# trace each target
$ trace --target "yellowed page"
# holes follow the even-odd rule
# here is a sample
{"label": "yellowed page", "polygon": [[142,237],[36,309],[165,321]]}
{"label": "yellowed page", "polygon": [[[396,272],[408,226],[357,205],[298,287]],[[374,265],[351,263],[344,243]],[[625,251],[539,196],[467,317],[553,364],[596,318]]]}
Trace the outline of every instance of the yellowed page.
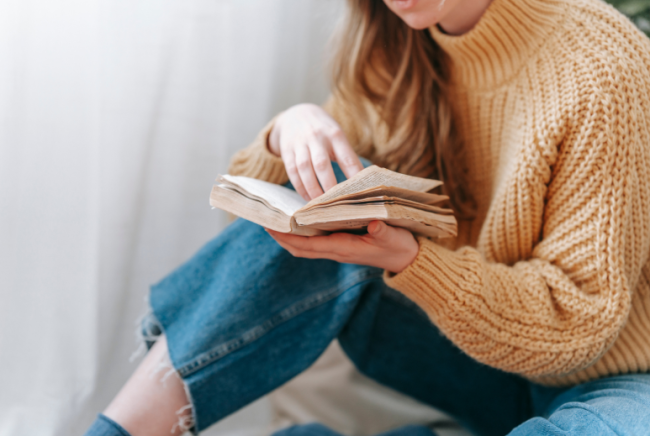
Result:
{"label": "yellowed page", "polygon": [[274,208],[270,208],[265,201],[255,197],[244,191],[238,190],[231,186],[223,184],[213,186],[210,198],[210,205],[221,209],[262,226],[283,233],[290,233],[305,236],[313,236],[327,234],[324,231],[312,228],[298,226],[293,218]]}
{"label": "yellowed page", "polygon": [[436,226],[432,226],[407,219],[395,218],[397,219],[387,219],[385,222],[391,226],[404,228],[417,235],[442,239],[456,236],[456,231],[451,229],[444,229]]}
{"label": "yellowed page", "polygon": [[308,203],[296,192],[283,186],[247,177],[239,176],[224,175],[220,177],[219,181],[226,185],[236,188],[241,188],[236,190],[243,193],[242,190],[246,192],[251,196],[258,198],[263,202],[289,216],[293,215],[297,211]]}
{"label": "yellowed page", "polygon": [[268,208],[263,202],[257,199],[251,198],[236,191],[226,185],[222,184],[213,186],[210,198],[210,205],[221,209],[253,222],[262,226],[279,232],[288,233],[292,231],[291,221],[291,217],[280,211]]}
{"label": "yellowed page", "polygon": [[456,218],[452,215],[440,214],[396,203],[382,202],[372,202],[370,203],[358,203],[347,205],[337,205],[315,211],[310,211],[306,213],[298,212],[294,217],[296,221],[299,225],[309,225],[315,223],[333,222],[344,220],[351,220],[359,218],[369,218],[382,219],[387,218],[389,213],[391,218],[405,218],[428,223],[432,225],[440,225],[444,226],[449,225],[455,226],[457,223]]}
{"label": "yellowed page", "polygon": [[300,210],[302,211],[311,210],[335,204],[356,201],[361,201],[367,198],[384,197],[393,198],[397,198],[421,204],[430,205],[434,205],[446,202],[449,198],[446,196],[435,194],[419,192],[400,188],[381,186],[377,186],[355,193],[345,195],[331,199],[327,201],[311,202]]}
{"label": "yellowed page", "polygon": [[397,204],[375,203],[337,206],[320,209],[318,213],[308,214],[297,213],[294,218],[298,225],[314,227],[320,229],[330,231],[348,230],[364,228],[373,220],[381,220],[393,225],[406,228],[410,230],[417,228],[417,232],[428,236],[449,237],[456,235],[457,222],[454,216],[437,214]]}
{"label": "yellowed page", "polygon": [[321,205],[317,205],[310,208],[302,208],[294,214],[294,217],[302,217],[319,216],[323,211],[334,210],[338,213],[354,213],[354,207],[357,205],[365,205],[370,203],[393,204],[397,204],[442,215],[453,215],[453,211],[448,208],[444,208],[407,200],[400,198],[382,196],[377,197],[367,197],[359,199],[355,199],[331,202]]}
{"label": "yellowed page", "polygon": [[324,194],[308,203],[307,207],[328,202],[339,197],[360,192],[366,190],[380,186],[400,188],[420,192],[427,192],[437,187],[442,185],[442,182],[434,180],[404,175],[385,169],[375,166],[371,166],[361,171],[351,178],[337,185]]}

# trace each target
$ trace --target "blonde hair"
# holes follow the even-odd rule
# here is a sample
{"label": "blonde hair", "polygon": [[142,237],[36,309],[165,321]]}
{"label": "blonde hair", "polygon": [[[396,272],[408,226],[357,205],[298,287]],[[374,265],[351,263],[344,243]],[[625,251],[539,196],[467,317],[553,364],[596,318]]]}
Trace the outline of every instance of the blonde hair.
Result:
{"label": "blonde hair", "polygon": [[349,110],[351,116],[366,130],[373,128],[369,105],[377,113],[388,130],[387,153],[374,159],[378,164],[403,173],[424,177],[432,177],[445,181],[444,191],[448,196],[460,219],[471,219],[475,213],[475,204],[468,190],[462,156],[462,144],[455,130],[453,112],[447,93],[448,70],[445,54],[433,40],[427,30],[415,30],[409,27],[379,0],[349,0],[348,17],[337,38],[337,49],[333,61],[333,93]]}

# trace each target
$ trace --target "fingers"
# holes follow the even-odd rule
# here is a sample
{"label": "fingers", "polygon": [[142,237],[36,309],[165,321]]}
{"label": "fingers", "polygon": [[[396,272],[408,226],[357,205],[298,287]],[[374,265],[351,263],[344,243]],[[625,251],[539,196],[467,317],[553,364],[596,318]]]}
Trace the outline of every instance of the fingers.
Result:
{"label": "fingers", "polygon": [[310,199],[316,198],[324,193],[320,186],[314,170],[309,149],[310,148],[304,147],[297,147],[295,151],[296,166],[301,180]]}
{"label": "fingers", "polygon": [[282,156],[287,174],[294,188],[305,200],[309,201],[310,197],[306,190],[298,172],[295,155],[293,152],[283,152]]}
{"label": "fingers", "polygon": [[277,241],[300,250],[324,252],[335,252],[340,244],[340,238],[341,234],[333,234],[326,236],[316,236],[308,237],[276,232],[271,230],[267,230]]}
{"label": "fingers", "polygon": [[368,226],[368,235],[372,240],[371,244],[378,246],[389,246],[393,245],[393,240],[396,234],[401,231],[381,221],[372,221]]}
{"label": "fingers", "polygon": [[276,232],[268,229],[264,229],[276,240],[277,243],[291,254],[296,257],[315,259],[320,258],[331,258],[332,254],[327,254],[321,251],[307,250],[303,248],[305,240],[309,241],[309,238]]}
{"label": "fingers", "polygon": [[336,179],[328,152],[322,143],[312,142],[309,148],[314,169],[321,186],[325,192],[334,187],[337,183]]}
{"label": "fingers", "polygon": [[266,229],[269,234],[284,248],[294,256],[308,258],[325,258],[340,261],[344,260],[347,246],[349,248],[358,243],[357,236],[353,235],[336,233],[326,236],[319,236],[307,237],[281,233]]}
{"label": "fingers", "polygon": [[397,233],[396,232],[406,231],[406,230],[394,227],[382,221],[375,220],[375,221],[370,222],[367,228],[368,234],[378,241],[382,240],[383,241],[389,240],[393,236]]}
{"label": "fingers", "polygon": [[297,192],[308,201],[319,196],[337,184],[337,183],[327,149],[323,143],[325,140],[322,136],[314,135],[309,139],[308,144],[294,147],[293,149],[283,153],[283,159],[289,178]]}
{"label": "fingers", "polygon": [[386,234],[387,230],[387,225],[381,221],[374,221],[370,222],[367,229],[369,234],[376,238],[380,238]]}
{"label": "fingers", "polygon": [[329,136],[332,147],[333,155],[334,160],[338,163],[343,172],[348,179],[363,169],[363,166],[359,158],[348,142],[342,130],[337,125],[336,127]]}
{"label": "fingers", "polygon": [[277,155],[277,148],[280,148],[280,155],[285,164],[288,176],[297,192],[307,201],[317,197],[337,184],[331,161],[337,161],[346,177],[351,177],[363,168],[359,159],[352,149],[339,125],[320,107],[309,104],[301,104],[293,107],[282,113],[278,118],[269,138],[269,148]]}
{"label": "fingers", "polygon": [[314,259],[328,259],[338,262],[374,266],[395,273],[401,272],[413,262],[419,253],[419,243],[410,231],[400,228],[396,228],[379,221],[372,221],[368,227],[369,234],[361,236],[342,233],[334,233],[327,236],[319,236],[307,237],[275,232],[267,229],[268,233],[285,249],[295,257]]}

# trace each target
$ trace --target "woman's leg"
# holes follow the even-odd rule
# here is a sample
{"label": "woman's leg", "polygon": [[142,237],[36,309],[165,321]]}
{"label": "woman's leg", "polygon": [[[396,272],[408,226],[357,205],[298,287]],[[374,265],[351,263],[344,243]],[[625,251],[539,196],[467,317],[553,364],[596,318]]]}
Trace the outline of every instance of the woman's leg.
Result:
{"label": "woman's leg", "polygon": [[[189,261],[152,288],[150,300],[160,333],[164,333],[105,414],[136,436],[158,434],[161,427],[167,435],[177,420],[176,412],[181,409],[192,414],[194,430],[199,431],[276,388],[311,365],[338,334],[352,312],[360,295],[374,283],[381,283],[381,270],[327,261],[294,258],[277,244],[262,228],[247,221],[239,220],[203,248]],[[174,372],[162,383],[167,371],[155,372],[159,365],[168,355]]]}
{"label": "woman's leg", "polygon": [[[165,337],[170,360],[186,388],[195,430],[200,431],[281,385],[310,366],[336,336],[361,371],[381,382],[449,413],[469,428],[483,434],[503,434],[530,416],[527,382],[477,363],[450,344],[414,304],[384,284],[381,270],[329,261],[294,258],[277,244],[260,226],[239,219],[202,249],[189,261],[152,288],[150,299],[153,312]],[[169,431],[176,418],[175,409],[185,406],[177,380],[168,379],[166,388],[157,378],[149,379],[148,373],[159,358],[151,354],[119,397],[119,403],[109,408],[106,413],[137,436],[156,420]],[[153,397],[165,404],[146,402]]]}
{"label": "woman's leg", "polygon": [[188,408],[183,408],[189,404],[182,382],[173,369],[167,355],[167,343],[164,334],[153,346],[137,369],[115,398],[104,412],[105,416],[118,423],[133,436],[151,436],[167,434],[177,435],[182,434],[186,429],[184,425],[178,425],[190,419],[191,414]]}
{"label": "woman's leg", "polygon": [[[543,436],[650,436],[650,374],[623,375],[593,381],[571,388],[551,388],[533,384],[516,376],[501,372],[477,363],[457,349],[433,328],[420,310],[402,296],[387,288],[380,296],[380,302],[367,302],[366,298],[377,299],[377,294],[363,295],[348,323],[339,336],[339,342],[362,373],[384,384],[449,413],[465,427],[478,435]],[[298,426],[279,432],[274,436],[336,436],[334,432],[319,425]],[[410,426],[388,432],[393,436],[413,436],[427,433],[427,428]]]}
{"label": "woman's leg", "polygon": [[[346,351],[361,370],[383,383],[450,413],[471,429],[483,434],[503,434],[530,416],[527,382],[476,363],[449,343],[414,304],[384,284],[381,270],[327,261],[295,258],[278,246],[261,227],[240,219],[201,250],[189,261],[153,288],[150,300],[153,311],[165,335],[170,360],[185,385],[196,431],[200,431],[281,385],[310,366],[337,335]],[[180,386],[168,378],[166,388],[156,379],[148,379],[148,370],[155,366],[157,357],[152,354],[120,396],[121,407],[110,407],[106,412],[123,426],[138,425],[145,430],[156,419],[168,430],[175,420],[175,407],[184,406]],[[151,408],[146,399],[156,396],[165,404]],[[154,395],[142,393],[140,389],[153,391]],[[134,427],[134,436],[140,436]]]}
{"label": "woman's leg", "polygon": [[[451,345],[415,305],[385,286],[378,269],[327,261],[294,258],[277,244],[262,228],[247,221],[239,220],[200,250],[194,257],[152,288],[150,302],[160,331],[167,343],[167,354],[163,341],[155,350],[169,359],[184,386],[169,378],[165,385],[158,375],[149,379],[150,370],[158,365],[158,356],[150,354],[106,413],[120,423],[131,427],[135,436],[148,431],[155,420],[164,428],[177,420],[176,411],[188,413],[190,404],[194,430],[199,431],[276,388],[311,365],[335,337],[339,336],[345,349],[362,371],[381,382],[450,413],[471,429],[484,434],[502,434],[530,416],[528,384],[520,379],[478,364]],[[495,407],[495,398],[502,402],[501,407]]]}
{"label": "woman's leg", "polygon": [[590,435],[609,436],[650,436],[650,374],[637,374],[612,377],[585,383],[570,389],[557,397],[540,416],[526,421],[511,432],[509,436],[586,436]]}
{"label": "woman's leg", "polygon": [[176,411],[191,403],[196,430],[201,430],[272,390],[307,368],[337,335],[344,349],[362,372],[382,383],[447,412],[469,429],[480,435],[504,434],[525,421],[513,434],[562,434],[533,432],[588,421],[579,417],[623,416],[624,425],[645,425],[638,413],[648,413],[644,381],[632,389],[628,386],[607,387],[595,382],[570,391],[579,396],[568,398],[546,419],[530,419],[543,404],[562,391],[538,387],[520,378],[482,365],[465,355],[441,335],[420,309],[400,294],[385,286],[377,269],[325,261],[294,258],[276,244],[259,226],[240,220],[207,245],[192,259],[152,289],[151,304],[167,343],[170,360],[187,388],[188,397],[182,397],[183,386],[171,377],[162,383],[163,373],[150,379],[148,374],[161,361],[156,354],[166,355],[164,342],[159,342],[120,396],[119,404],[112,405],[106,412],[121,424],[139,426],[149,432],[158,421],[167,433],[177,418]]}
{"label": "woman's leg", "polygon": [[445,412],[474,434],[488,436],[505,435],[512,429],[534,415],[533,398],[551,398],[562,390],[541,388],[537,395],[532,395],[530,382],[515,375],[502,372],[479,363],[465,354],[446,339],[415,304],[396,291],[384,286],[383,292],[363,295],[353,314],[338,338],[343,349],[361,373],[385,385]]}
{"label": "woman's leg", "polygon": [[[293,426],[274,433],[274,436],[344,436],[320,424],[315,423],[313,424],[309,424]],[[375,436],[437,436],[432,430],[427,427],[419,425],[409,425],[381,433]]]}
{"label": "woman's leg", "polygon": [[[546,404],[546,413],[542,412],[544,416],[529,419],[507,434],[512,436],[650,436],[650,373],[633,375],[617,376],[589,382],[565,391],[556,397],[550,405]],[[315,424],[291,427],[278,432],[273,436],[342,436],[328,428]],[[420,426],[406,426],[377,436],[432,436],[431,432],[428,428]],[[508,406],[501,403],[499,395],[495,395],[494,403],[498,407]],[[537,385],[533,390],[543,389]],[[535,409],[541,404],[534,404]],[[548,397],[545,392],[543,397]]]}
{"label": "woman's leg", "polygon": [[311,365],[343,328],[364,292],[370,292],[381,280],[382,270],[321,260],[296,259],[283,249],[259,226],[239,220],[197,253],[195,257],[153,288],[150,300],[153,311],[166,336],[170,359],[186,386],[192,408],[196,430],[201,430],[276,388]]}

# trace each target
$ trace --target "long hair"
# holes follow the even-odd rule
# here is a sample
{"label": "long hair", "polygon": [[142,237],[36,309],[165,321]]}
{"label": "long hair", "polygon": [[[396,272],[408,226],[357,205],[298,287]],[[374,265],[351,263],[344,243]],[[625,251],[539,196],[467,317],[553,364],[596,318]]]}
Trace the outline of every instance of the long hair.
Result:
{"label": "long hair", "polygon": [[455,129],[453,111],[447,92],[448,66],[446,55],[433,40],[427,30],[415,30],[409,27],[380,0],[348,0],[348,18],[338,35],[337,48],[333,61],[333,94],[344,102],[355,122],[361,124],[362,130],[368,131],[373,128],[373,110],[387,130],[387,153],[373,158],[377,163],[393,170],[416,176],[438,178],[444,182],[443,192],[449,195],[451,204],[460,219],[474,218],[476,207],[467,185],[467,172],[463,165],[461,138]]}

